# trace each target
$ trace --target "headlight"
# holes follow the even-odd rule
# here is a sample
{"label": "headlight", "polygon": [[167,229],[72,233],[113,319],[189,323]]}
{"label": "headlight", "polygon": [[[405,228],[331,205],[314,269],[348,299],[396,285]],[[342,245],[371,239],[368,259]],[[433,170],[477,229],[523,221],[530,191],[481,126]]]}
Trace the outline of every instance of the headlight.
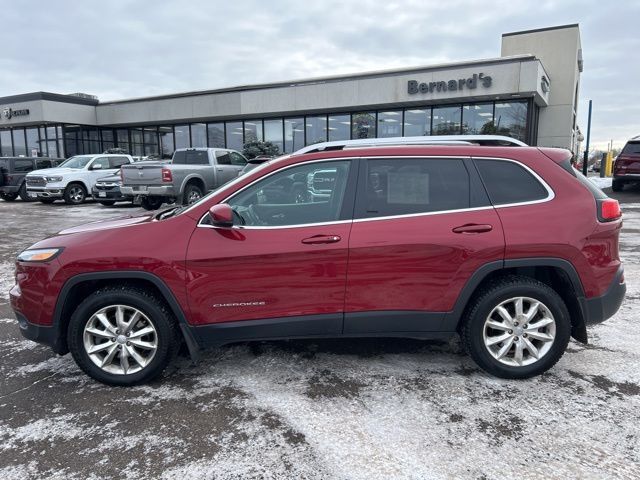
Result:
{"label": "headlight", "polygon": [[52,248],[50,249],[29,249],[25,250],[18,255],[17,260],[24,262],[44,262],[52,260],[56,257],[62,252],[63,248]]}
{"label": "headlight", "polygon": [[47,182],[60,182],[64,179],[63,178],[62,176],[49,176],[47,177],[46,178]]}

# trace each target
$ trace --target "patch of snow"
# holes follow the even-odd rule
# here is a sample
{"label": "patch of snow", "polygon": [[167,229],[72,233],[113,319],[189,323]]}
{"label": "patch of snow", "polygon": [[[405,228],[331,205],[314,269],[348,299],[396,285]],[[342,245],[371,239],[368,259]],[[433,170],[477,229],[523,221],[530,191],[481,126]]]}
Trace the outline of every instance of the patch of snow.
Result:
{"label": "patch of snow", "polygon": [[600,188],[602,189],[606,188],[610,188],[612,185],[612,178],[610,177],[600,178],[602,177],[588,177],[590,181]]}

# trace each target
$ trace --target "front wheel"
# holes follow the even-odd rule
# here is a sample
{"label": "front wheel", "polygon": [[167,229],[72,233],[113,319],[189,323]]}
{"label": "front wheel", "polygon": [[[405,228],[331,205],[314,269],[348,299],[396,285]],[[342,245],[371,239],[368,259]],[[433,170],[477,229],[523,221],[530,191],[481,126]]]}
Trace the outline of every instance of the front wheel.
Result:
{"label": "front wheel", "polygon": [[162,198],[156,197],[142,197],[140,201],[141,202],[141,206],[146,210],[150,210],[150,211],[159,209],[162,206],[163,202]]}
{"label": "front wheel", "polygon": [[529,277],[517,276],[509,276],[498,280],[489,285],[476,296],[467,310],[468,314],[461,333],[463,344],[474,361],[485,371],[501,378],[518,379],[528,378],[543,373],[552,367],[562,356],[569,342],[571,327],[569,314],[565,304],[558,294],[547,285]]}
{"label": "front wheel", "polygon": [[175,322],[164,303],[149,291],[135,287],[121,286],[103,288],[89,295],[78,307],[71,317],[67,337],[69,347],[75,361],[84,372],[99,382],[111,385],[128,386],[145,383],[159,376],[167,365],[175,356],[180,346],[179,335]]}
{"label": "front wheel", "polygon": [[0,198],[5,201],[10,202],[15,201],[18,195],[17,193],[10,193],[0,192]]}
{"label": "front wheel", "polygon": [[72,205],[78,205],[84,203],[87,193],[83,185],[75,183],[68,186],[65,190],[64,195],[64,199],[65,203]]}
{"label": "front wheel", "polygon": [[27,184],[23,183],[20,188],[18,194],[23,202],[30,202],[34,201],[34,198],[30,197],[26,189],[26,185]]}

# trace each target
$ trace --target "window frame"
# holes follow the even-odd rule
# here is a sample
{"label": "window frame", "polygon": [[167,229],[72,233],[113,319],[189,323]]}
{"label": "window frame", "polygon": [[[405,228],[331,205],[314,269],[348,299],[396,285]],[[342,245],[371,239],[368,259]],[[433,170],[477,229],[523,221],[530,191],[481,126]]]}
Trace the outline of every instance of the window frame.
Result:
{"label": "window frame", "polygon": [[[216,204],[223,204],[227,203],[236,196],[257,183],[283,171],[305,165],[320,163],[326,163],[334,161],[339,162],[347,161],[351,163],[343,197],[343,202],[338,219],[334,221],[275,226],[260,226],[234,225],[225,229],[254,230],[263,230],[299,228],[350,223],[354,221],[353,216],[357,184],[361,161],[361,157],[330,157],[310,161],[293,163],[274,170],[265,175],[258,177],[248,184],[226,196]],[[196,227],[202,228],[223,229],[223,228],[206,223],[210,213],[208,211],[203,214]]]}

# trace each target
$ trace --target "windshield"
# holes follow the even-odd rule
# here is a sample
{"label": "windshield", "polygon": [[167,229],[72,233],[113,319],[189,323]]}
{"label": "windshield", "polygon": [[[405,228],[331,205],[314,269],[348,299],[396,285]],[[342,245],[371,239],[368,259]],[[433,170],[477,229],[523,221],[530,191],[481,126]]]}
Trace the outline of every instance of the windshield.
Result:
{"label": "windshield", "polygon": [[58,166],[63,167],[69,168],[80,169],[84,168],[94,157],[92,156],[75,156],[68,159]]}

